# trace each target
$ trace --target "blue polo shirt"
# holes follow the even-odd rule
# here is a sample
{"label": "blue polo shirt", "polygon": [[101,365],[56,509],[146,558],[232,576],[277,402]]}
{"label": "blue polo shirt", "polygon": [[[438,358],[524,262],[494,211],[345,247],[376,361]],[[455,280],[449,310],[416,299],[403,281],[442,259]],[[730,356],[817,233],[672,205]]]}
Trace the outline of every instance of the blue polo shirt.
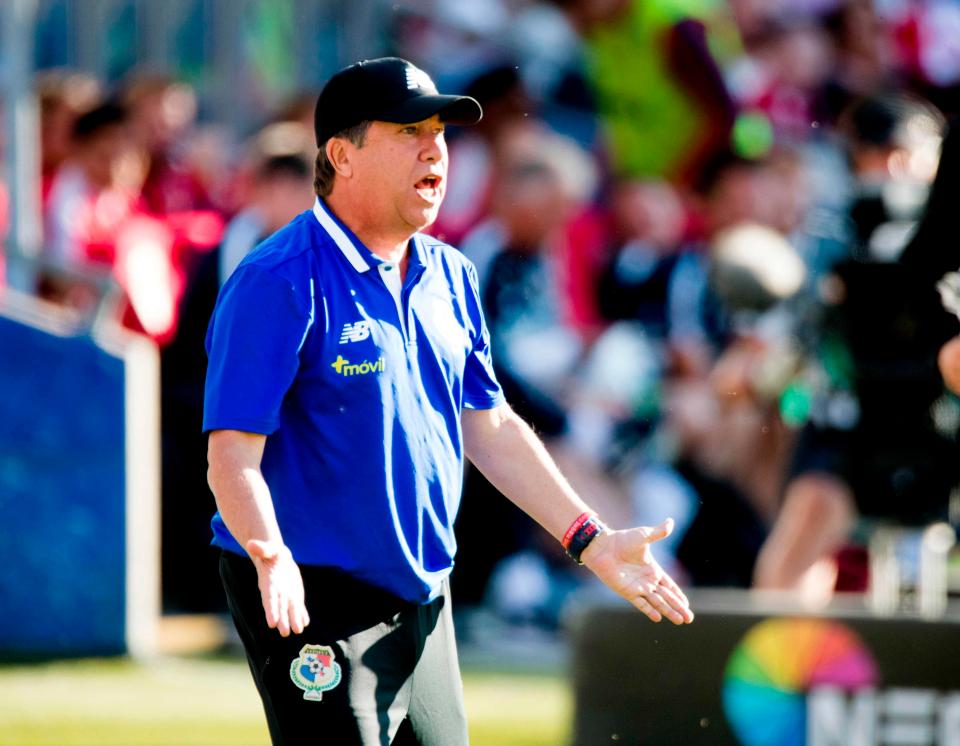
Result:
{"label": "blue polo shirt", "polygon": [[[397,267],[378,258],[318,200],[312,211],[304,212],[248,255],[222,288],[207,334],[208,369],[205,395],[204,430],[231,429],[267,435],[261,468],[272,495],[280,530],[297,563],[336,567],[411,601],[424,602],[436,596],[451,569],[456,548],[453,525],[460,501],[463,467],[461,409],[488,409],[504,401],[492,368],[487,331],[480,306],[475,267],[456,250],[425,234],[411,238],[408,270],[401,286]],[[213,518],[214,544],[232,552],[244,553],[217,513]]]}

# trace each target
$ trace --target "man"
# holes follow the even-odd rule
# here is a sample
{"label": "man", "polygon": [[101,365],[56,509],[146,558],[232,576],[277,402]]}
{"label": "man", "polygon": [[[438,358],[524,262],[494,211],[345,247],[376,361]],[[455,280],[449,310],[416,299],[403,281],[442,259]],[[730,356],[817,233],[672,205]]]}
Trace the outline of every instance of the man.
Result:
{"label": "man", "polygon": [[[73,268],[110,267],[116,259],[116,238],[121,226],[137,208],[139,198],[136,185],[131,183],[129,165],[136,156],[127,126],[127,110],[114,102],[104,102],[76,118],[73,126],[71,155],[62,165],[51,183],[45,217],[45,227],[49,258]],[[76,288],[65,288],[63,293],[69,301]]]}
{"label": "man", "polygon": [[228,601],[262,699],[274,743],[416,743],[452,746],[468,742],[447,584],[455,550],[453,523],[458,507],[464,452],[490,480],[606,582],[654,620],[693,621],[685,595],[652,558],[648,544],[670,534],[671,523],[616,532],[605,528],[566,483],[531,430],[507,406],[493,374],[473,266],[452,248],[419,232],[433,222],[443,198],[447,169],[444,123],[476,123],[481,107],[471,98],[439,95],[428,76],[405,60],[386,58],[351,65],[331,78],[316,103],[316,203],[248,256],[225,284],[210,324],[204,430],[209,431],[209,481],[220,509],[213,523]]}

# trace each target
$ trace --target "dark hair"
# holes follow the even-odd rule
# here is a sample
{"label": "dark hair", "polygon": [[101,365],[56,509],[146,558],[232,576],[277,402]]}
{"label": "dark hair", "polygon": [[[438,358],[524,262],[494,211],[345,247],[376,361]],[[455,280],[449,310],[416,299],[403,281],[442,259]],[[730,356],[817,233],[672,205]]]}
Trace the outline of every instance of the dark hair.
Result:
{"label": "dark hair", "polygon": [[72,135],[76,141],[86,141],[98,134],[104,129],[109,127],[124,124],[127,118],[127,110],[122,106],[114,102],[105,102],[78,117],[73,126]]}
{"label": "dark hair", "polygon": [[283,154],[266,157],[256,168],[255,178],[260,181],[271,181],[277,179],[303,180],[310,174],[309,161],[304,157],[297,154]]}
{"label": "dark hair", "polygon": [[[332,191],[335,174],[335,170],[327,157],[325,148],[327,140],[320,145],[317,155],[314,174],[314,185],[315,193],[320,197],[326,197]],[[371,123],[368,119],[339,132],[328,139],[339,138],[346,139],[358,148],[363,146],[367,132]]]}
{"label": "dark hair", "polygon": [[918,126],[929,132],[943,131],[944,126],[943,115],[931,104],[924,99],[902,94],[878,94],[858,100],[850,106],[844,117],[847,133],[853,147],[873,147],[892,148],[908,146],[908,128],[912,123],[915,130]]}

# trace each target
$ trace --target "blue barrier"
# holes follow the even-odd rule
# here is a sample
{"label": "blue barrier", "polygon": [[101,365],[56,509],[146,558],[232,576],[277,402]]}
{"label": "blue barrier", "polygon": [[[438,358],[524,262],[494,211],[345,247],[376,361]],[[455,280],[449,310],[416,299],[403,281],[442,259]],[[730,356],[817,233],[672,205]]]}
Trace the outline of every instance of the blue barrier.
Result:
{"label": "blue barrier", "polygon": [[44,657],[127,653],[130,621],[127,485],[127,414],[128,368],[122,356],[106,351],[88,335],[63,335],[0,314],[0,474],[0,657]]}

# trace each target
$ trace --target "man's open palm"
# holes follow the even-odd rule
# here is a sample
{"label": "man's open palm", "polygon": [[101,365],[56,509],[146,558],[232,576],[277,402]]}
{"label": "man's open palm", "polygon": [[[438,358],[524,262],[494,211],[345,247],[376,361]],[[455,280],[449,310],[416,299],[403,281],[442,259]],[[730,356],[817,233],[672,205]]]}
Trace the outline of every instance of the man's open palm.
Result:
{"label": "man's open palm", "polygon": [[596,538],[583,553],[582,560],[605,584],[646,614],[653,622],[659,622],[664,616],[677,625],[692,622],[694,617],[687,598],[675,581],[664,571],[654,558],[650,549],[652,543],[667,537],[673,531],[673,521],[669,518],[657,527],[637,527],[625,530],[608,531]]}

